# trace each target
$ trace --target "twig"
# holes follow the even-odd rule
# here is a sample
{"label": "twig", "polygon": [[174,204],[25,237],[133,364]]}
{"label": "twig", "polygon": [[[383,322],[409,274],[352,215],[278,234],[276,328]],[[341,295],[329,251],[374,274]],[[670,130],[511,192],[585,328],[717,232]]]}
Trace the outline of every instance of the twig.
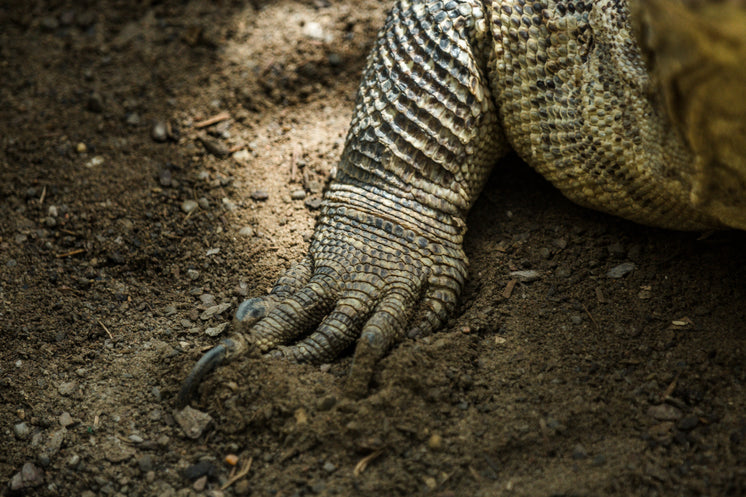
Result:
{"label": "twig", "polygon": [[54,257],[59,258],[63,258],[83,253],[87,250],[84,249],[76,249],[66,253],[58,254]]}
{"label": "twig", "polygon": [[199,129],[204,128],[225,120],[230,119],[230,114],[225,111],[198,122],[194,124],[194,128]]}
{"label": "twig", "polygon": [[114,338],[112,334],[107,327],[103,324],[101,320],[99,320],[101,319],[97,320],[100,325],[106,332],[111,340],[115,339]]}
{"label": "twig", "polygon": [[225,490],[234,483],[247,475],[252,465],[253,457],[249,457],[246,463],[242,466],[241,470],[227,481],[221,486],[221,490]]}
{"label": "twig", "polygon": [[507,299],[511,296],[515,286],[517,284],[517,280],[513,279],[508,282],[508,283],[506,287],[502,292],[502,296]]}
{"label": "twig", "polygon": [[596,331],[600,331],[600,327],[595,319],[586,306],[583,304],[582,306],[584,310],[594,325],[596,329]]}
{"label": "twig", "polygon": [[44,186],[40,197],[39,203],[40,207],[42,206],[45,198],[47,189],[46,186]]}
{"label": "twig", "polygon": [[356,465],[353,471],[353,475],[357,477],[363,472],[364,472],[370,462],[380,456],[383,451],[383,448],[377,450],[365,457],[360,460]]}

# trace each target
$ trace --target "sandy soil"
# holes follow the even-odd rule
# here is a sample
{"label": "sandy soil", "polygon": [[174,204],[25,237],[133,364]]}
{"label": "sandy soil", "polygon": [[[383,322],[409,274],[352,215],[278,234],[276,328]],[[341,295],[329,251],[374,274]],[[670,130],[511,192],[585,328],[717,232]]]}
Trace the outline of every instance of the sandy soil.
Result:
{"label": "sandy soil", "polygon": [[[743,233],[684,234],[646,228],[573,206],[514,157],[500,163],[472,214],[466,246],[472,274],[455,318],[439,334],[401,344],[383,361],[366,398],[353,401],[341,395],[350,357],[325,366],[301,366],[251,356],[212,373],[192,405],[213,419],[191,439],[174,416],[174,397],[195,359],[219,340],[218,333],[244,298],[264,294],[281,271],[302,255],[313,227],[315,202],[339,155],[365,56],[384,17],[384,7],[374,0],[73,2],[41,0],[0,4],[0,477],[4,494],[109,496],[332,495],[540,496],[559,495],[746,495],[746,237]],[[532,282],[517,281],[512,271],[534,270]],[[608,274],[619,265],[633,270],[616,279]],[[251,468],[235,482],[228,479],[251,460]]]}

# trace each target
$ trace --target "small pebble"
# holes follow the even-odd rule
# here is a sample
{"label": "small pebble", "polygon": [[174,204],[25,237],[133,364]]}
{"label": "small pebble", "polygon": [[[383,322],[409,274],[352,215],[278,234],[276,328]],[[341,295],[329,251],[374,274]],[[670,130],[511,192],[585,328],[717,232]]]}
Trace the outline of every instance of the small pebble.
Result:
{"label": "small pebble", "polygon": [[[188,406],[181,410],[174,412],[174,418],[179,425],[186,436],[193,439],[199,438],[207,427],[212,423],[213,418],[208,414]],[[205,473],[203,473],[189,479],[194,479]]]}
{"label": "small pebble", "polygon": [[190,199],[189,200],[185,200],[181,205],[181,209],[186,213],[190,213],[198,207],[198,202]]}
{"label": "small pebble", "polygon": [[219,335],[223,333],[224,329],[225,330],[229,323],[225,322],[218,325],[214,327],[210,327],[206,328],[205,333],[209,336],[214,337]]}
{"label": "small pebble", "polygon": [[27,488],[32,488],[43,484],[44,480],[44,471],[32,463],[27,461],[23,466],[20,472],[16,473],[11,479],[9,485],[10,490],[15,492]]}
{"label": "small pebble", "polygon": [[184,477],[190,480],[195,480],[203,476],[208,475],[214,474],[215,468],[213,464],[209,461],[204,460],[196,463],[184,469],[182,473]]}
{"label": "small pebble", "polygon": [[17,438],[21,440],[27,439],[30,433],[30,429],[25,422],[22,422],[14,425],[14,433]]}
{"label": "small pebble", "polygon": [[90,168],[96,167],[102,165],[104,162],[104,157],[102,156],[95,156],[85,163],[85,167]]}
{"label": "small pebble", "polygon": [[130,441],[136,444],[139,444],[143,442],[144,440],[143,438],[138,435],[134,434],[133,434],[128,437],[128,438]]}
{"label": "small pebble", "polygon": [[296,200],[303,200],[306,196],[306,191],[302,189],[298,189],[291,192],[291,199]]}
{"label": "small pebble", "polygon": [[235,466],[238,462],[238,458],[239,457],[234,454],[229,454],[225,456],[225,462],[231,466]]}
{"label": "small pebble", "polygon": [[197,202],[198,202],[199,206],[204,209],[208,209],[210,207],[210,203],[208,198],[204,197],[200,197]]}
{"label": "small pebble", "polygon": [[68,467],[72,468],[78,465],[81,459],[79,455],[75,454],[74,454],[68,459],[67,463]]}
{"label": "small pebble", "polygon": [[141,123],[141,119],[140,115],[136,112],[132,112],[127,115],[125,120],[126,124],[127,124],[131,126],[136,126],[140,124]]}
{"label": "small pebble", "polygon": [[78,385],[74,382],[62,382],[58,387],[58,393],[63,396],[68,396],[72,394],[75,390],[77,386]]}
{"label": "small pebble", "polygon": [[136,461],[141,472],[146,473],[153,470],[153,458],[151,454],[146,454],[142,456]]}
{"label": "small pebble", "polygon": [[204,294],[199,295],[199,299],[202,303],[203,304],[207,306],[214,306],[215,304],[215,298],[212,294],[206,293],[202,293]]}
{"label": "small pebble", "polygon": [[214,316],[221,314],[231,307],[231,303],[222,303],[224,304],[215,305],[210,307],[200,314],[200,319],[204,320],[208,320]]}
{"label": "small pebble", "polygon": [[307,208],[311,210],[315,210],[319,208],[321,204],[321,198],[317,197],[312,197],[305,200],[304,204]]}
{"label": "small pebble", "polygon": [[625,262],[614,267],[610,269],[607,273],[607,277],[614,279],[619,279],[623,277],[632,271],[636,268],[635,264],[631,262]]}
{"label": "small pebble", "polygon": [[151,137],[154,141],[159,142],[163,142],[167,141],[168,137],[168,133],[167,124],[162,121],[156,121],[151,129]]}
{"label": "small pebble", "polygon": [[198,492],[200,492],[204,490],[206,486],[207,481],[207,477],[208,476],[204,475],[194,481],[193,485],[193,489]]}
{"label": "small pebble", "polygon": [[199,270],[189,269],[187,271],[187,276],[193,281],[199,278],[200,274]]}
{"label": "small pebble", "polygon": [[512,271],[510,274],[511,277],[516,279],[522,282],[530,282],[539,279],[541,275],[538,271],[532,270],[522,270],[520,271]]}
{"label": "small pebble", "polygon": [[269,193],[263,190],[256,190],[250,193],[250,195],[253,200],[258,201],[263,201],[267,200],[269,197]]}
{"label": "small pebble", "polygon": [[248,226],[246,226],[241,228],[238,232],[239,235],[247,237],[251,237],[254,235],[254,231],[252,227]]}
{"label": "small pebble", "polygon": [[582,316],[578,315],[574,315],[570,317],[571,322],[575,325],[579,325],[582,324],[583,320]]}
{"label": "small pebble", "polygon": [[337,467],[332,462],[328,461],[326,461],[323,465],[323,470],[329,473],[336,471]]}
{"label": "small pebble", "polygon": [[229,149],[226,145],[221,142],[206,136],[200,136],[199,140],[203,145],[206,150],[213,155],[219,158],[227,157],[230,153]]}
{"label": "small pebble", "polygon": [[647,410],[647,415],[655,419],[662,421],[676,421],[682,418],[682,412],[677,408],[668,404],[660,404],[658,405],[652,406]]}
{"label": "small pebble", "polygon": [[79,154],[83,154],[87,152],[87,147],[85,143],[81,142],[79,142],[76,146],[76,152]]}
{"label": "small pebble", "polygon": [[438,434],[432,434],[429,439],[428,442],[428,447],[432,450],[440,450],[442,447],[442,437]]}
{"label": "small pebble", "polygon": [[332,395],[324,397],[318,401],[317,406],[318,411],[328,411],[336,405],[337,401],[336,397]]}
{"label": "small pebble", "polygon": [[60,415],[59,420],[59,422],[62,427],[67,427],[75,423],[71,416],[69,412],[64,412]]}

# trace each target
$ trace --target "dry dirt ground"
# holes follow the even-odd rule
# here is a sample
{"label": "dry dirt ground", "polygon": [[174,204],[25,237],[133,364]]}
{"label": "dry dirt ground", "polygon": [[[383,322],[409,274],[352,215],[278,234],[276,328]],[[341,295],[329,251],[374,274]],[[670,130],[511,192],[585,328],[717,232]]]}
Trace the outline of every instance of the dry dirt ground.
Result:
{"label": "dry dirt ground", "polygon": [[[366,399],[350,400],[341,395],[350,357],[325,366],[298,365],[251,356],[212,373],[192,405],[212,417],[212,424],[190,439],[174,417],[174,401],[178,386],[198,357],[210,347],[242,298],[264,294],[280,272],[303,253],[313,226],[317,198],[339,155],[364,60],[386,8],[374,0],[73,2],[41,1],[0,3],[0,493],[6,495],[207,496],[396,495],[474,496],[629,495],[661,496],[746,495],[746,236],[742,233],[676,233],[642,227],[574,206],[514,157],[500,163],[472,214],[466,246],[472,273],[456,316],[441,333],[401,344],[382,362]],[[251,460],[251,468],[237,481],[228,480]],[[514,271],[533,271],[530,281],[519,281]]]}

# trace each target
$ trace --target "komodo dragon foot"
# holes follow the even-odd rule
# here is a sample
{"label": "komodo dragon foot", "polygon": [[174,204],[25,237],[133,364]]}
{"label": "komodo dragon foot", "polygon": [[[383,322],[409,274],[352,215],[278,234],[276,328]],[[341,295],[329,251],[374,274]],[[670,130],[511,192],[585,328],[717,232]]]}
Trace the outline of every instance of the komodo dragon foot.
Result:
{"label": "komodo dragon foot", "polygon": [[462,247],[466,216],[495,162],[510,148],[576,203],[639,222],[673,229],[696,230],[727,227],[746,229],[746,64],[746,2],[655,0],[526,1],[522,0],[399,0],[393,7],[369,57],[337,175],[324,196],[321,212],[307,257],[281,277],[269,296],[245,301],[236,312],[237,334],[211,350],[198,362],[184,384],[178,402],[185,404],[199,381],[217,364],[251,347],[298,362],[327,362],[357,342],[347,391],[365,392],[376,360],[408,332],[412,335],[428,333],[440,326],[454,308],[468,271]]}

